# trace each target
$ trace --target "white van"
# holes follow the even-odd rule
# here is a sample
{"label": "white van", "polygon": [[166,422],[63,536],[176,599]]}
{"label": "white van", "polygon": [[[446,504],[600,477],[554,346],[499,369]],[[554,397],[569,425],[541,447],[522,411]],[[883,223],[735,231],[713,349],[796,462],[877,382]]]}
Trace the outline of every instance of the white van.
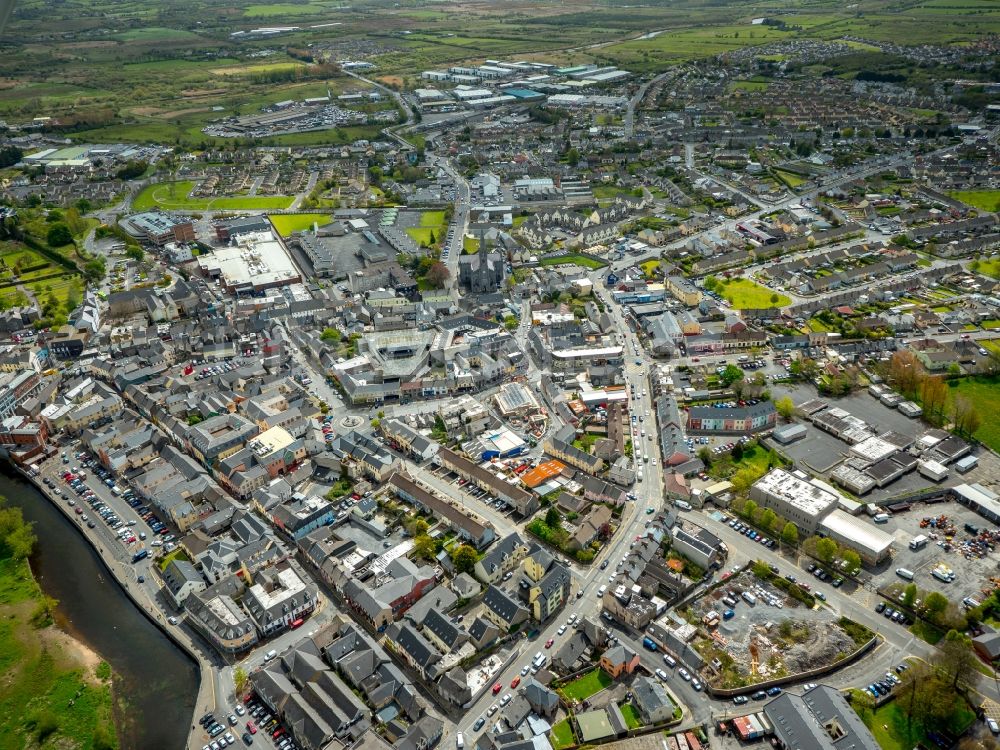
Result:
{"label": "white van", "polygon": [[601,586],[598,590],[598,596],[603,597],[603,596],[607,589],[607,585],[606,584]]}
{"label": "white van", "polygon": [[678,499],[673,502],[675,506],[682,510],[688,511],[692,510],[692,506],[688,502]]}
{"label": "white van", "polygon": [[897,568],[895,572],[899,576],[907,580],[913,580],[914,574],[911,570],[904,568]]}
{"label": "white van", "polygon": [[462,732],[458,732],[456,736],[456,746],[458,750],[463,750],[464,746],[464,736]]}
{"label": "white van", "polygon": [[888,522],[890,518],[889,514],[883,513],[879,513],[874,516],[873,519],[874,522],[880,524]]}

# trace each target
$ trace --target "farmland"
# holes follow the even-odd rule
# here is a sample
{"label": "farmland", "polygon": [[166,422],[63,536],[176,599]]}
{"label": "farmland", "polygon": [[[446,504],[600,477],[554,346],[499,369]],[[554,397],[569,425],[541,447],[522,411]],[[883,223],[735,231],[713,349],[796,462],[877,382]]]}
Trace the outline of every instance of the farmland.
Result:
{"label": "farmland", "polygon": [[255,197],[241,196],[210,198],[192,198],[189,193],[194,189],[195,183],[191,181],[179,181],[149,185],[138,194],[133,201],[133,209],[137,211],[146,211],[154,209],[195,211],[204,210],[253,210],[286,209],[291,205],[293,198],[286,196],[259,196]]}

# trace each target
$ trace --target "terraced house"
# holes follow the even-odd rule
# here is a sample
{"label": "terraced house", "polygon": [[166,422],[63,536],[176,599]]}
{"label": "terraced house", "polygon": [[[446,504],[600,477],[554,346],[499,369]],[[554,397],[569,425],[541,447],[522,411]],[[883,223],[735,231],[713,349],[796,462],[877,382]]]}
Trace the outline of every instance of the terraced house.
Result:
{"label": "terraced house", "polygon": [[746,434],[773,429],[776,423],[777,414],[773,402],[763,401],[756,404],[739,407],[693,406],[687,410],[687,431],[698,433]]}

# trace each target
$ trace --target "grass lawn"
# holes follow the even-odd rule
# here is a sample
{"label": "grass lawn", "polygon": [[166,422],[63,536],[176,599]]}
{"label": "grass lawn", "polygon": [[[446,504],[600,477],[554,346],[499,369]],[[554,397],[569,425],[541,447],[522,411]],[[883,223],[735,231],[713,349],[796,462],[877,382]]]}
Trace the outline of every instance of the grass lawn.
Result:
{"label": "grass lawn", "polygon": [[175,560],[180,561],[185,561],[190,562],[190,559],[184,549],[179,547],[165,556],[159,561],[159,566],[161,571],[165,569],[169,564],[171,562]]}
{"label": "grass lawn", "polygon": [[332,217],[327,213],[307,213],[305,214],[283,214],[269,215],[272,224],[282,237],[288,237],[295,232],[311,229],[314,223],[322,226],[330,223]]}
{"label": "grass lawn", "polygon": [[573,745],[576,743],[572,728],[568,719],[564,719],[553,726],[551,730],[550,741],[555,750]]}
{"label": "grass lawn", "polygon": [[287,209],[294,200],[290,196],[263,196],[253,197],[243,196],[208,198],[193,198],[188,195],[195,186],[194,181],[180,181],[176,182],[153,184],[146,187],[133,200],[133,210],[140,212],[160,208],[168,210],[252,210]]}
{"label": "grass lawn", "polygon": [[428,227],[409,227],[404,230],[417,244],[423,247],[429,247],[433,245],[441,239],[441,227],[434,228]]}
{"label": "grass lawn", "polygon": [[426,211],[421,214],[420,221],[420,226],[425,227],[430,227],[434,228],[445,225],[445,216],[444,211]]}
{"label": "grass lawn", "polygon": [[630,703],[625,703],[620,706],[620,709],[629,729],[635,729],[643,726],[643,722],[641,720],[637,709]]}
{"label": "grass lawn", "polygon": [[974,271],[995,278],[1000,278],[1000,258],[992,258],[972,262],[969,267]]}
{"label": "grass lawn", "polygon": [[596,185],[591,189],[595,199],[600,200],[612,200],[617,197],[622,196],[633,196],[638,197],[642,194],[640,189],[633,190],[612,185]]}
{"label": "grass lawn", "polygon": [[463,238],[463,246],[462,250],[463,254],[469,255],[476,254],[479,250],[479,240],[478,238],[465,235]]}
{"label": "grass lawn", "polygon": [[660,261],[656,259],[652,259],[642,263],[641,267],[644,273],[647,278],[653,278],[660,270]]}
{"label": "grass lawn", "polygon": [[720,284],[717,290],[734,308],[744,309],[782,307],[791,303],[790,297],[777,293],[750,280],[740,278],[725,282],[725,279],[720,279]]}
{"label": "grass lawn", "polygon": [[951,191],[947,194],[953,198],[983,211],[992,212],[1000,211],[1000,189],[994,189],[992,190],[977,190]]}
{"label": "grass lawn", "polygon": [[[910,728],[906,718],[896,699],[885,704],[873,712],[863,711],[860,716],[883,750],[908,750],[918,745],[929,747],[935,746],[932,742],[926,739],[924,728],[915,722]],[[957,736],[963,734],[975,718],[975,714],[956,699],[956,707],[946,728]]]}
{"label": "grass lawn", "polygon": [[756,92],[762,92],[767,90],[769,83],[764,80],[738,80],[733,82],[729,85],[730,91],[741,90],[739,91]]}
{"label": "grass lawn", "polygon": [[593,259],[585,256],[573,254],[558,256],[548,256],[540,259],[539,265],[544,266],[550,266],[568,264],[581,266],[590,269],[597,269],[607,266],[605,262]]}
{"label": "grass lawn", "polygon": [[936,644],[944,635],[944,631],[937,627],[921,620],[916,620],[913,625],[909,627],[910,631],[926,642],[932,645]]}
{"label": "grass lawn", "polygon": [[994,320],[985,320],[980,323],[981,327],[986,330],[991,330],[1000,328],[1000,320]]}
{"label": "grass lawn", "polygon": [[106,663],[87,663],[85,653],[77,648],[78,644],[52,625],[37,628],[30,622],[41,592],[33,579],[27,563],[4,558],[0,562],[0,671],[4,676],[0,689],[0,748],[118,748],[118,743],[113,724],[110,673]]}
{"label": "grass lawn", "polygon": [[949,389],[953,394],[958,393],[964,395],[976,406],[981,418],[981,424],[978,430],[974,433],[974,437],[994,450],[1000,450],[1000,421],[993,417],[1000,412],[1000,379],[984,377],[971,377],[949,382]]}
{"label": "grass lawn", "polygon": [[775,169],[773,171],[775,176],[791,188],[797,187],[805,183],[806,181],[803,177],[794,173],[783,170]]}
{"label": "grass lawn", "polygon": [[591,672],[565,685],[560,689],[567,699],[584,700],[613,684],[612,678],[603,670],[598,668]]}

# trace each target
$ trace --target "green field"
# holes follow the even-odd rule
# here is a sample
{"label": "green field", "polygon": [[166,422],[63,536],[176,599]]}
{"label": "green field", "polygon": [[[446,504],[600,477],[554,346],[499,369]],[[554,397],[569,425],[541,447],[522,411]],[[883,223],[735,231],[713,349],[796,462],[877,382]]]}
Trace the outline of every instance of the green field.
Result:
{"label": "green field", "polygon": [[762,92],[767,90],[769,85],[766,80],[738,80],[731,83],[729,87],[731,91]]}
{"label": "green field", "polygon": [[947,194],[953,198],[983,211],[992,212],[1000,211],[1000,189],[994,190],[977,190],[951,191]]}
{"label": "green field", "polygon": [[[906,716],[900,708],[897,700],[892,700],[873,711],[862,713],[861,718],[872,733],[882,750],[906,750],[918,746],[930,747],[934,744],[924,736],[924,730],[918,723],[908,726]],[[964,733],[976,718],[974,713],[962,704],[953,714],[948,729],[958,736]]]}
{"label": "green field", "polygon": [[576,744],[576,740],[569,719],[565,719],[552,726],[550,741],[555,750]]}
{"label": "green field", "polygon": [[994,450],[1000,450],[1000,421],[994,417],[1000,412],[1000,379],[983,377],[961,378],[956,381],[949,381],[950,391],[967,397],[976,407],[981,418],[981,426],[974,434],[975,438]]}
{"label": "green field", "polygon": [[806,179],[799,175],[785,170],[774,169],[773,174],[787,186],[790,188],[795,188],[805,183]]}
{"label": "green field", "polygon": [[420,226],[435,228],[445,226],[446,223],[444,211],[426,211],[421,214],[420,221]]}
{"label": "green field", "polygon": [[591,672],[563,686],[560,690],[567,699],[584,700],[613,684],[612,678],[600,667]]}
{"label": "green field", "polygon": [[306,213],[304,214],[273,214],[268,216],[272,224],[282,237],[289,237],[292,233],[311,229],[314,223],[323,226],[331,222],[331,216],[327,213]]}
{"label": "green field", "polygon": [[99,750],[110,750],[119,747],[112,717],[110,673],[107,664],[102,662],[88,666],[76,643],[47,621],[38,608],[42,593],[33,579],[27,562],[12,560],[4,547],[0,561],[0,673],[4,674],[0,687],[0,750],[20,750],[24,748],[73,748]]}
{"label": "green field", "polygon": [[725,279],[720,279],[720,284],[717,290],[735,309],[757,309],[782,307],[791,303],[790,298],[760,285],[748,279],[739,278],[725,282]]}
{"label": "green field", "polygon": [[629,729],[636,729],[644,725],[635,706],[631,703],[624,703],[619,707]]}
{"label": "green field", "polygon": [[294,199],[287,196],[264,196],[252,197],[244,196],[209,198],[193,198],[188,195],[196,187],[193,181],[174,182],[153,184],[146,187],[133,200],[132,208],[136,211],[146,211],[158,208],[166,210],[196,211],[205,210],[253,210],[288,209]]}
{"label": "green field", "polygon": [[548,266],[568,264],[581,266],[590,269],[598,269],[606,266],[607,263],[586,256],[575,254],[557,256],[547,256],[540,259],[539,266]]}

